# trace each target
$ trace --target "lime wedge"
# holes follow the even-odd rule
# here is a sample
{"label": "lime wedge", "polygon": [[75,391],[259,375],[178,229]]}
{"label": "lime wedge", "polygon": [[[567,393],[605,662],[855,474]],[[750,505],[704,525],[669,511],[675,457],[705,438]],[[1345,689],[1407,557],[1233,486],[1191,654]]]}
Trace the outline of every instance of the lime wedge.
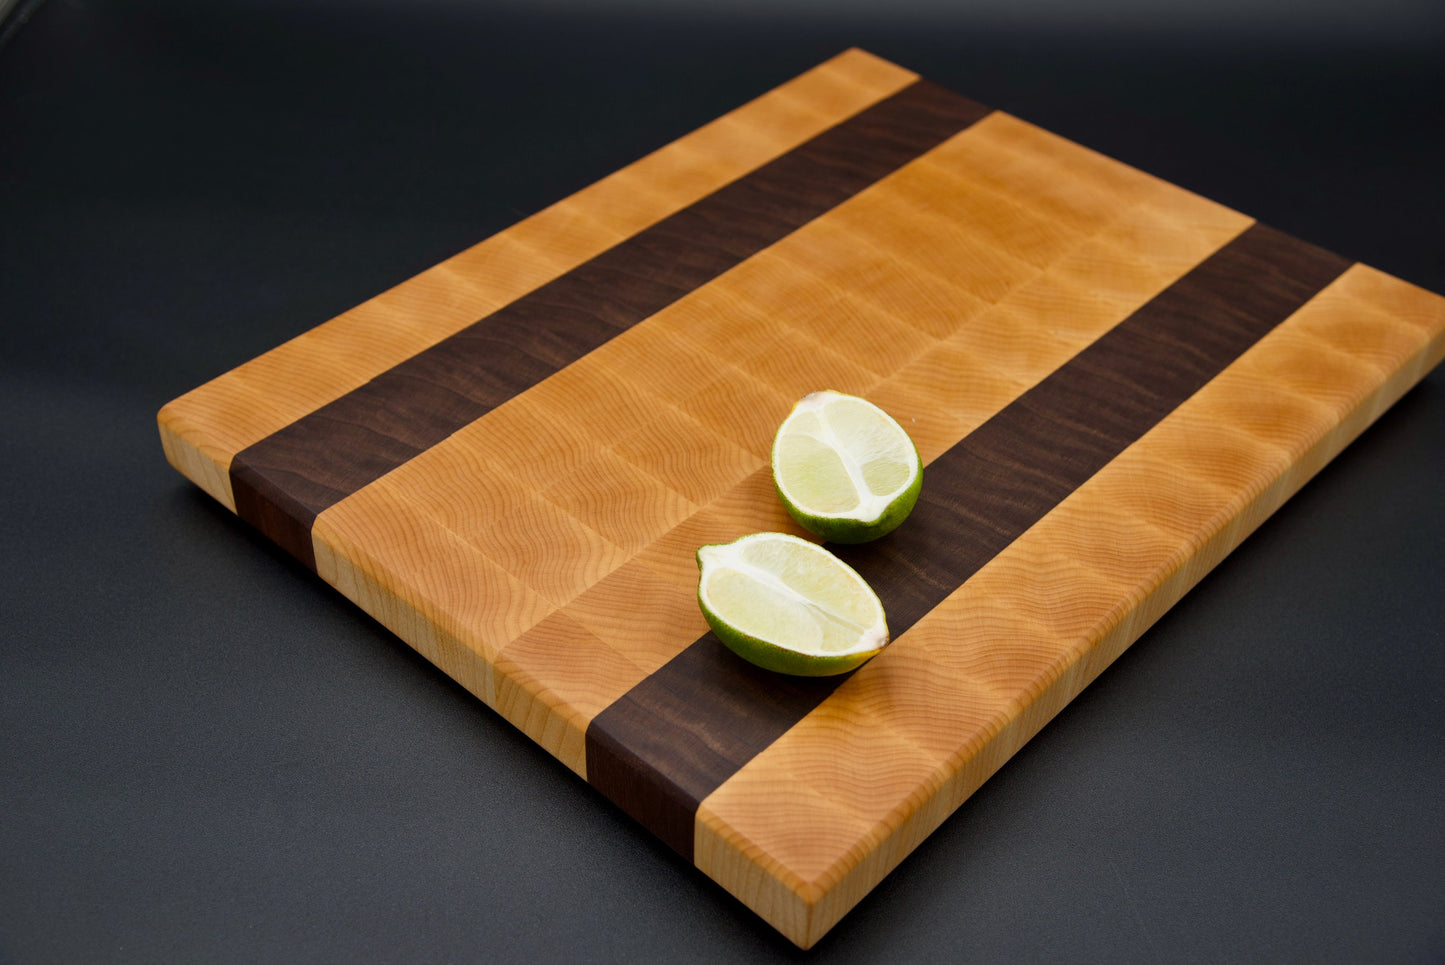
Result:
{"label": "lime wedge", "polygon": [[803,397],[777,431],[771,454],[773,480],[784,505],[800,526],[837,543],[862,543],[884,535],[900,525],[916,505],[922,482],[922,463],[915,445],[899,424],[880,408],[860,398],[831,391],[819,391]]}
{"label": "lime wedge", "polygon": [[889,641],[884,611],[875,593],[857,572],[820,546],[798,537],[776,533],[755,533],[729,544],[705,545],[696,552],[700,573],[698,599],[703,615],[719,639],[738,655],[761,667],[782,673],[805,676],[827,676],[851,671],[878,653]]}

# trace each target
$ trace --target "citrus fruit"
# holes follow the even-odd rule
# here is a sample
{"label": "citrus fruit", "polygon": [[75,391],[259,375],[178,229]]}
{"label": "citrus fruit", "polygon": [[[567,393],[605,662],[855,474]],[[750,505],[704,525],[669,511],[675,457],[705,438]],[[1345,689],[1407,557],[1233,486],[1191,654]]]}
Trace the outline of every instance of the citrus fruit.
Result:
{"label": "citrus fruit", "polygon": [[904,429],[882,409],[860,398],[829,390],[804,395],[781,425],[775,437],[771,454],[773,479],[781,500],[795,520],[807,530],[837,543],[861,543],[883,536],[898,526],[914,508],[921,488],[922,466],[918,451]]}
{"label": "citrus fruit", "polygon": [[754,533],[732,543],[702,546],[696,553],[700,571],[698,599],[702,613],[719,639],[739,656],[769,670],[800,676],[827,676],[851,671],[878,653],[889,642],[885,613],[878,597],[858,573],[822,547],[795,536],[777,533]]}

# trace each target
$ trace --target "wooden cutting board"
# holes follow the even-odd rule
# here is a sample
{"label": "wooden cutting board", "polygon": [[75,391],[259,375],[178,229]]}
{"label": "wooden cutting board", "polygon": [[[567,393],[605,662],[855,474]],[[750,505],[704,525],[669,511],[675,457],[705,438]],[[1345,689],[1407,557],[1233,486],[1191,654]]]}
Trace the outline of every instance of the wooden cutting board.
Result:
{"label": "wooden cutting board", "polygon": [[[158,416],[166,456],[177,469],[265,533],[590,782],[799,945],[810,946],[1049,719],[1305,481],[1442,358],[1445,299],[1321,250],[859,51],[849,51],[548,209],[168,404]],[[886,606],[895,642],[878,658],[841,680],[796,680],[750,668],[711,638],[696,605],[696,547],[764,529],[799,533],[772,492],[767,460],[772,434],[799,396],[822,387],[865,396],[892,413],[914,438],[927,466],[919,508],[894,535],[840,553],[872,583]]]}

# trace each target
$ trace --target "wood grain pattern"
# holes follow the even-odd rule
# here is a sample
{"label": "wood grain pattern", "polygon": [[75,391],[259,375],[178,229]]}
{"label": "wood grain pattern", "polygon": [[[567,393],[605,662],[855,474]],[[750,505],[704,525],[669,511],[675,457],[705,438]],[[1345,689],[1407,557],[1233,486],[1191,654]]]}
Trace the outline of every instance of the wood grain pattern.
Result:
{"label": "wood grain pattern", "polygon": [[[854,243],[819,219],[475,423],[319,517],[314,535],[323,577],[340,586],[386,586],[393,598],[385,608],[362,604],[393,628],[468,614],[471,646],[497,663],[497,689],[477,693],[578,772],[585,772],[582,732],[593,715],[698,638],[703,628],[695,608],[695,547],[757,530],[793,527],[774,497],[764,466],[771,431],[796,398],[761,381],[703,343],[770,346],[777,330],[811,327],[826,318],[834,330],[886,317],[935,338],[928,349],[886,381],[855,365],[856,387],[895,401],[929,459],[1249,224],[1248,219],[1133,171],[1126,177],[1079,177],[1069,191],[1107,191],[1113,204],[1054,266],[1031,272],[993,305],[968,292],[969,276],[951,279],[923,270],[909,252],[895,254],[880,271],[875,248]],[[635,558],[672,584],[665,612],[687,614],[686,630],[670,634],[653,624],[646,653],[608,628],[636,613],[630,582],[610,575],[626,557],[588,521],[538,494],[575,476],[587,462],[625,453],[638,432],[670,440],[673,447],[707,453],[719,495],[678,523],[657,509],[632,525],[651,540]],[[921,159],[1000,154],[993,144],[1025,142],[1055,183],[1072,164],[1097,165],[1097,155],[996,113]],[[783,372],[797,393],[838,378],[837,353],[813,352]],[[835,217],[863,203],[900,217],[907,209],[887,200],[917,164],[908,166],[834,211]],[[452,581],[423,593],[399,576],[445,547]],[[839,287],[858,275],[870,278],[868,310],[840,314]],[[478,592],[495,586],[498,568],[528,581],[487,610]],[[929,247],[965,253],[969,243],[942,221]],[[728,444],[735,428],[756,438],[753,457]],[[1107,296],[1075,279],[1090,273],[1111,279]],[[534,632],[528,629],[547,616],[550,599],[578,619],[552,618]],[[699,441],[690,431],[700,424],[718,432]],[[946,434],[948,443],[930,451],[930,439]],[[1159,251],[1172,253],[1161,268],[1153,264]],[[916,389],[932,387],[921,405]],[[415,644],[431,657],[425,637]]]}
{"label": "wood grain pattern", "polygon": [[236,512],[301,561],[316,568],[311,532],[316,515],[699,287],[986,115],[987,108],[919,80],[683,209],[659,221],[235,454],[229,475]]}
{"label": "wood grain pattern", "polygon": [[[1073,493],[714,793],[699,807],[696,864],[796,941],[810,946],[1087,684],[1247,535],[1445,355],[1445,300],[1394,280],[1398,315],[1356,298],[1386,276],[1356,264]],[[1362,353],[1374,363],[1339,366],[1343,358],[1359,360]]]}
{"label": "wood grain pattern", "polygon": [[[927,466],[926,483],[909,524],[886,538],[858,546],[830,547],[874,588],[885,608],[893,634],[902,634],[1085,481],[1343,271],[1346,261],[1266,227],[1254,225],[1015,400]],[[841,680],[785,682],[737,660],[709,633],[592,720],[587,732],[587,773],[591,783],[687,858],[692,859],[694,815],[700,802],[819,704]]]}
{"label": "wood grain pattern", "polygon": [[[852,51],[484,244],[171,404],[161,414],[163,445],[176,466],[233,509],[233,457],[352,394],[392,393],[384,405],[346,416],[401,443],[397,456],[334,486],[267,470],[279,528],[291,526],[321,575],[804,947],[819,937],[1156,618],[1445,352],[1445,299],[1300,243],[1227,209],[997,111],[904,150],[884,127],[846,126],[906,90],[959,105],[901,69]],[[696,547],[760,530],[798,531],[774,496],[766,461],[773,431],[799,395],[824,386],[865,395],[893,413],[914,437],[927,464],[923,502],[907,525],[879,544],[848,551],[888,604],[895,644],[845,681],[796,682],[754,671],[710,640],[696,605]],[[838,152],[856,186],[805,218],[792,206],[799,179],[675,230],[739,184],[836,129],[859,135]],[[502,349],[428,352],[499,312]],[[580,315],[595,337],[567,347],[539,328]],[[439,406],[409,388],[422,383],[457,388]],[[315,455],[302,430],[290,430],[296,456]],[[897,163],[855,167],[879,151]],[[709,267],[688,252],[726,253]]]}

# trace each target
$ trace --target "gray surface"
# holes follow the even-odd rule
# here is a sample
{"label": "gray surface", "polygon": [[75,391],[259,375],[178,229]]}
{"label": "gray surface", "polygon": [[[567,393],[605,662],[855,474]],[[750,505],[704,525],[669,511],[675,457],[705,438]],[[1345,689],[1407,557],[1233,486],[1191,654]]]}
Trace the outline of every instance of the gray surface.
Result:
{"label": "gray surface", "polygon": [[0,478],[6,574],[0,614],[0,961],[816,959],[820,961],[1437,961],[1445,959],[1445,698],[1444,372],[1434,373],[1257,533],[994,778],[808,956],[798,952],[415,654],[174,474],[161,458],[153,414],[163,402],[516,220],[853,43],[1334,250],[1443,291],[1440,116],[1445,117],[1440,32],[1299,41],[1154,32],[978,31],[967,22],[789,21],[627,15],[541,18],[456,6],[204,5],[49,0],[0,52]]}

